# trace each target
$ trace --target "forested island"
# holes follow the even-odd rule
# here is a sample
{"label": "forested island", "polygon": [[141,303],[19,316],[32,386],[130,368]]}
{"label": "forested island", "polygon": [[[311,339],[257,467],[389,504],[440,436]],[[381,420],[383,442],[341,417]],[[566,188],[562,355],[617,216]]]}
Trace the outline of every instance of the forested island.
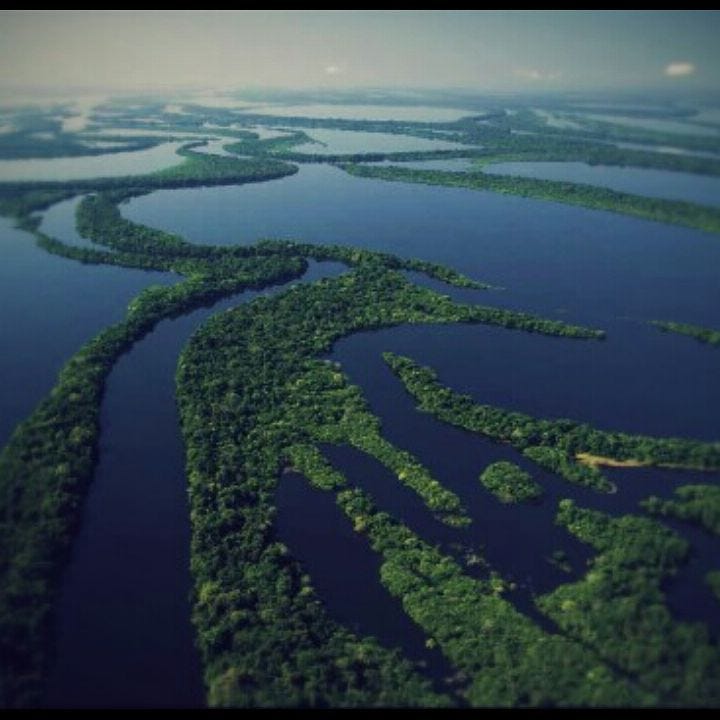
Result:
{"label": "forested island", "polygon": [[720,331],[712,329],[689,324],[669,321],[654,321],[653,324],[661,330],[665,332],[670,332],[691,337],[702,343],[708,344],[712,346],[720,346]]}

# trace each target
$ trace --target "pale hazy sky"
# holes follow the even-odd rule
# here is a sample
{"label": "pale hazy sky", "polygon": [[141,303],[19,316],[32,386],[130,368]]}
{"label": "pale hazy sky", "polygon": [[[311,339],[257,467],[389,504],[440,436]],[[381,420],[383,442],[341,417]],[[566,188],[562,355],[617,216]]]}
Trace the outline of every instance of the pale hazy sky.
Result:
{"label": "pale hazy sky", "polygon": [[480,90],[656,88],[702,87],[720,89],[720,11],[158,11],[37,11],[1,10],[0,15],[0,86],[67,86],[124,90],[193,87],[217,88],[236,87],[462,87]]}

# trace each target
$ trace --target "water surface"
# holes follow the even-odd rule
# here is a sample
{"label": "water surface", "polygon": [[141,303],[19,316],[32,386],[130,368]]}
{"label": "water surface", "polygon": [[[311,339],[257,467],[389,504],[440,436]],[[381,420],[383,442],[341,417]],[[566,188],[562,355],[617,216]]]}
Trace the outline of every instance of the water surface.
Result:
{"label": "water surface", "polygon": [[361,120],[424,122],[453,122],[465,116],[478,114],[477,111],[453,108],[426,106],[360,104],[354,105],[316,104],[268,104],[252,108],[251,112],[283,117],[290,117],[301,116],[311,118]]}
{"label": "water surface", "polygon": [[407,152],[461,148],[466,146],[444,140],[430,140],[422,138],[399,134],[309,128],[305,132],[317,142],[297,146],[295,150],[299,152],[318,154],[342,154],[384,152]]}
{"label": "water surface", "polygon": [[627,317],[637,320],[672,319],[720,328],[720,289],[715,268],[720,267],[720,243],[715,235],[584,208],[472,190],[426,186],[352,177],[335,167],[305,164],[296,175],[269,182],[242,186],[161,191],[131,200],[122,210],[129,219],[181,235],[200,244],[247,244],[266,237],[297,239],[314,243],[351,245],[439,262],[507,289],[503,294],[485,294],[481,301],[499,303],[573,321],[604,326],[608,318]]}
{"label": "water surface", "polygon": [[27,416],[52,387],[63,364],[86,342],[107,326],[123,319],[129,302],[143,289],[154,284],[166,284],[177,281],[177,277],[167,274],[102,266],[82,265],[73,261],[51,255],[36,247],[33,236],[13,228],[9,220],[0,217],[0,375],[0,445],[5,443],[15,425]]}
{"label": "water surface", "polygon": [[182,143],[175,143],[162,144],[146,150],[113,153],[100,155],[76,157],[65,157],[46,159],[0,160],[0,181],[55,181],[145,174],[180,164],[183,160],[175,153]]}

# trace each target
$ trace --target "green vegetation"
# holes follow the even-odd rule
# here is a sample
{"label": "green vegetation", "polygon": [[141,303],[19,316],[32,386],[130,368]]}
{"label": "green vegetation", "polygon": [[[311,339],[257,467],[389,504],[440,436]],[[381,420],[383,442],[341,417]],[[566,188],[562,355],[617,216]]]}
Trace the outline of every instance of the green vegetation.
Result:
{"label": "green vegetation", "polygon": [[[295,151],[296,146],[313,142],[312,138],[300,128],[284,137],[265,140],[248,138],[229,147],[230,151],[242,155],[272,154],[294,162],[344,163],[391,161],[400,162],[416,160],[459,158],[475,158],[482,165],[494,162],[519,161],[573,161],[616,166],[631,166],[720,176],[720,159],[652,151],[652,142],[658,136],[651,132],[648,150],[620,147],[610,144],[604,136],[583,132],[572,135],[546,125],[532,113],[509,116],[501,113],[494,116],[488,125],[485,117],[467,117],[451,123],[409,123],[382,121],[293,118],[283,125],[306,129],[321,128],[406,135],[428,139],[447,140],[465,145],[465,148],[403,152],[377,152],[342,154],[313,153],[308,147],[301,152]],[[269,116],[252,116],[257,124],[268,124],[278,120]],[[515,128],[525,131],[531,128],[532,134],[510,133]],[[672,136],[667,136],[660,145],[673,145]],[[704,145],[694,137],[690,143],[697,148]],[[630,137],[621,138],[638,140],[636,132]]]}
{"label": "green vegetation", "polygon": [[519,161],[518,162],[546,161],[561,162],[582,162],[593,165],[645,168],[714,176],[720,175],[720,159],[626,148],[584,140],[573,137],[547,135],[543,132],[539,135],[512,135],[507,138],[494,140],[487,149],[476,156],[476,162],[480,168],[492,163]]}
{"label": "green vegetation", "polygon": [[[11,160],[33,158],[49,158],[91,156],[111,154],[143,150],[153,148],[165,140],[155,137],[112,138],[105,136],[94,137],[88,136],[79,137],[75,134],[61,133],[53,133],[47,137],[38,137],[36,133],[18,132],[0,133],[0,158]],[[104,145],[99,147],[91,145],[92,140],[100,140],[104,143],[113,142],[122,143],[121,145],[109,147]]]}
{"label": "green vegetation", "polygon": [[[212,318],[182,351],[176,378],[191,505],[193,616],[211,706],[579,706],[714,705],[720,703],[720,657],[703,626],[673,622],[661,590],[688,555],[688,544],[653,519],[628,516],[614,518],[561,501],[556,521],[597,552],[586,575],[534,600],[555,627],[546,630],[516,608],[516,586],[492,571],[474,547],[469,549],[477,577],[376,507],[323,457],[321,444],[350,445],[375,458],[460,537],[471,520],[457,495],[441,484],[413,454],[389,441],[358,387],[351,385],[339,365],[322,359],[338,339],[353,333],[410,323],[479,323],[566,338],[600,340],[603,332],[509,310],[461,303],[412,282],[411,270],[458,287],[486,291],[490,286],[433,263],[354,248],[267,240],[250,247],[196,246],[175,235],[134,224],[122,217],[116,204],[129,197],[163,188],[262,181],[296,172],[294,147],[309,138],[302,130],[265,141],[245,131],[224,131],[242,159],[199,154],[185,145],[178,166],[144,176],[67,182],[0,184],[0,213],[15,216],[45,250],[79,261],[175,272],[183,279],[173,286],[148,288],[129,304],[126,317],[91,340],[65,365],[52,392],[15,431],[0,458],[0,705],[33,705],[41,702],[53,606],[97,456],[101,396],[108,375],[117,359],[160,322],[245,289],[266,287],[300,277],[310,260],[343,262],[349,270],[341,277],[292,286]],[[275,534],[275,492],[281,472],[302,472],[316,489],[336,493],[339,506],[382,559],[380,581],[458,672],[435,687],[401,652],[343,627],[327,613],[309,578]],[[534,463],[574,483],[608,493],[614,489],[597,464],[675,466],[720,469],[720,444],[601,431],[570,420],[547,420],[480,404],[441,385],[433,371],[389,352],[383,356],[420,407],[441,420],[512,446]],[[448,123],[400,123],[282,118],[289,127],[332,127],[410,134],[483,144],[487,147],[440,153],[379,154],[376,158],[459,157],[528,159],[533,142],[541,158],[689,165],[715,174],[718,162],[623,150],[553,135],[532,140],[510,131],[536,122],[526,114],[498,112]],[[718,211],[569,184],[350,164],[346,170],[375,177],[466,186],[586,205],[718,231]],[[691,520],[718,534],[720,494],[714,485],[681,487],[672,501],[650,498],[642,505],[652,514]],[[77,194],[89,195],[77,207],[78,230],[97,247],[72,247],[40,233],[33,212]],[[514,463],[498,462],[485,469],[479,480],[504,503],[539,499],[542,488]],[[236,123],[234,113],[169,115],[161,102],[152,110],[178,132],[200,129],[205,121]],[[117,114],[129,127],[147,127],[147,111],[128,108]],[[547,560],[572,573],[566,553],[559,549]],[[706,581],[720,598],[720,573],[712,571]],[[50,119],[30,116],[27,127],[46,126]],[[246,115],[246,122],[263,122],[267,117]]]}
{"label": "green vegetation", "polygon": [[[339,245],[315,245],[286,241],[265,241],[257,242],[256,248],[270,252],[305,255],[319,261],[327,260],[341,262],[351,266],[375,266],[395,270],[402,270],[418,272],[455,287],[480,290],[491,289],[491,285],[472,279],[453,269],[427,261],[416,259],[407,259],[386,253]],[[557,334],[563,328],[572,333],[591,333],[587,337],[603,337],[602,331],[592,331],[563,324],[557,324],[553,327],[558,332],[548,331],[552,334]],[[532,317],[519,313],[513,313],[516,319]]]}
{"label": "green vegetation", "polygon": [[[462,526],[469,523],[458,497],[444,487],[409,453],[397,448],[382,437],[379,420],[370,413],[358,388],[348,384],[338,368],[322,362],[308,362],[303,373],[288,391],[283,406],[284,411],[283,426],[304,429],[305,441],[351,445],[369,454],[388,468],[399,481],[417,493],[438,519],[452,526]],[[317,451],[304,447],[304,454],[299,457],[297,444],[290,460],[300,459],[304,469],[313,457],[317,463]],[[327,474],[326,483],[337,482],[337,476]]]}
{"label": "green vegetation", "polygon": [[720,233],[720,209],[680,201],[659,199],[619,192],[605,188],[575,183],[510,176],[493,175],[480,172],[453,172],[404,168],[396,166],[377,166],[348,163],[340,166],[352,175],[377,179],[482,190],[543,200],[556,201],[598,210],[607,210],[659,222],[681,225],[706,232]]}
{"label": "green vegetation", "polygon": [[559,475],[566,481],[591,488],[601,492],[611,492],[614,488],[613,484],[607,480],[595,466],[582,464],[572,460],[566,452],[560,448],[548,446],[532,445],[523,449],[522,454],[544,469]]}
{"label": "green vegetation", "polygon": [[720,469],[720,444],[673,438],[659,438],[598,430],[589,425],[563,419],[557,420],[537,419],[528,415],[479,404],[466,395],[461,395],[440,384],[434,371],[418,365],[411,360],[391,353],[384,353],[384,359],[416,401],[419,409],[430,413],[443,421],[486,436],[499,442],[508,443],[542,466],[560,473],[569,480],[586,484],[599,490],[609,490],[613,487],[596,473],[573,467],[573,460],[578,454],[585,453],[620,461],[633,460],[645,465],[670,466],[692,469]]}
{"label": "green vegetation", "polygon": [[688,336],[694,338],[700,342],[708,344],[716,347],[720,346],[720,331],[698,326],[682,323],[667,321],[654,321],[651,323],[665,332],[670,332]]}
{"label": "green vegetation", "polygon": [[313,482],[315,486],[323,490],[335,490],[343,487],[347,484],[344,476],[330,465],[320,451],[313,445],[298,445],[291,446],[286,451],[288,462],[291,463],[291,469],[302,474]]}
{"label": "green vegetation", "polygon": [[669,146],[681,148],[693,151],[709,151],[716,152],[720,151],[720,140],[716,137],[706,135],[700,136],[689,133],[685,134],[661,131],[640,127],[634,127],[616,122],[611,122],[587,118],[578,115],[571,118],[582,125],[584,134],[597,139],[624,142],[634,142],[658,146]]}
{"label": "green vegetation", "polygon": [[720,535],[720,487],[713,485],[688,485],[677,488],[675,492],[677,499],[666,500],[653,496],[642,502],[641,506],[650,514],[662,517],[671,517],[698,524],[709,532]]}
{"label": "green vegetation", "polygon": [[[720,142],[717,137],[708,135],[700,136],[691,133],[685,134],[665,131],[596,119],[587,117],[587,109],[571,107],[572,113],[562,112],[562,119],[571,121],[577,128],[553,127],[531,109],[521,109],[516,114],[497,119],[496,127],[515,130],[514,135],[520,136],[517,131],[528,133],[525,137],[537,137],[550,140],[602,143],[635,143],[644,145],[650,148],[667,146],[693,151],[716,152],[720,151]],[[671,112],[666,114],[658,113],[653,117],[661,119],[670,119],[675,116]],[[644,113],[639,116],[650,117]],[[629,114],[623,110],[622,115]],[[617,110],[611,114],[617,115]],[[690,124],[687,129],[692,130]]]}
{"label": "green vegetation", "polygon": [[538,607],[555,621],[562,632],[580,642],[621,673],[634,678],[639,686],[654,696],[653,704],[683,706],[712,706],[720,702],[720,654],[716,645],[711,642],[703,625],[674,622],[665,605],[661,587],[665,579],[673,576],[689,552],[687,543],[671,531],[648,519],[629,515],[616,518],[578,507],[571,500],[562,500],[559,506],[557,522],[598,551],[586,576],[579,582],[560,586],[553,592],[537,599]]}
{"label": "green vegetation", "polygon": [[720,601],[720,571],[711,571],[707,573],[705,579],[707,584],[717,599]]}
{"label": "green vegetation", "polygon": [[338,503],[359,531],[367,534],[374,550],[382,554],[381,581],[393,595],[401,599],[407,613],[454,664],[467,685],[462,691],[469,704],[476,706],[588,706],[599,705],[614,706],[646,704],[652,701],[652,695],[637,688],[600,660],[596,653],[563,636],[544,632],[502,596],[506,589],[505,583],[495,575],[484,581],[468,577],[457,564],[385,514],[376,511],[368,497],[358,490],[344,490],[338,496]]}
{"label": "green vegetation", "polygon": [[[164,139],[151,136],[112,136],[63,132],[60,115],[67,117],[69,113],[60,108],[37,108],[27,107],[18,109],[3,108],[0,119],[0,124],[7,124],[6,130],[0,134],[0,158],[12,160],[31,158],[49,158],[86,156],[142,150],[158,145]],[[99,147],[91,145],[94,140],[114,144],[110,147]]]}
{"label": "green vegetation", "polygon": [[505,461],[499,461],[488,466],[479,477],[480,482],[503,503],[511,503],[533,501],[538,500],[542,495],[542,488],[533,480],[529,474],[513,463]]}
{"label": "green vegetation", "polygon": [[[503,596],[508,586],[497,575],[481,581],[467,577],[453,561],[383,513],[378,513],[367,496],[358,490],[344,490],[344,478],[327,483],[322,461],[305,466],[310,481],[321,490],[339,491],[338,501],[358,532],[367,533],[374,549],[383,555],[382,582],[458,669],[467,684],[461,691],[472,705],[572,704],[577,705],[706,705],[718,702],[720,654],[702,626],[674,622],[665,607],[660,586],[687,557],[688,544],[656,522],[633,516],[615,518],[579,507],[565,499],[559,505],[558,522],[598,551],[586,576],[579,582],[564,585],[537,600],[538,607],[556,622],[562,633],[547,635],[516,611]],[[566,556],[560,551],[552,559],[567,566]]]}

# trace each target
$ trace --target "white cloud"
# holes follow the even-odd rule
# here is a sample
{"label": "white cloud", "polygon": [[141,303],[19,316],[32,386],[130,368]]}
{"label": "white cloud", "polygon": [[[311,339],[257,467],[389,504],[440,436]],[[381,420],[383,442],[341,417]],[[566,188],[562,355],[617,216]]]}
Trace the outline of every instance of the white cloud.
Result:
{"label": "white cloud", "polygon": [[342,74],[343,70],[340,66],[333,64],[326,66],[324,70],[327,75],[332,76]]}
{"label": "white cloud", "polygon": [[693,63],[684,61],[675,61],[677,62],[672,62],[666,66],[664,71],[666,76],[673,77],[679,77],[691,75],[695,72],[695,66]]}
{"label": "white cloud", "polygon": [[518,68],[514,70],[514,75],[522,79],[539,82],[546,81],[553,81],[562,77],[562,73],[558,72],[548,72],[535,68]]}

